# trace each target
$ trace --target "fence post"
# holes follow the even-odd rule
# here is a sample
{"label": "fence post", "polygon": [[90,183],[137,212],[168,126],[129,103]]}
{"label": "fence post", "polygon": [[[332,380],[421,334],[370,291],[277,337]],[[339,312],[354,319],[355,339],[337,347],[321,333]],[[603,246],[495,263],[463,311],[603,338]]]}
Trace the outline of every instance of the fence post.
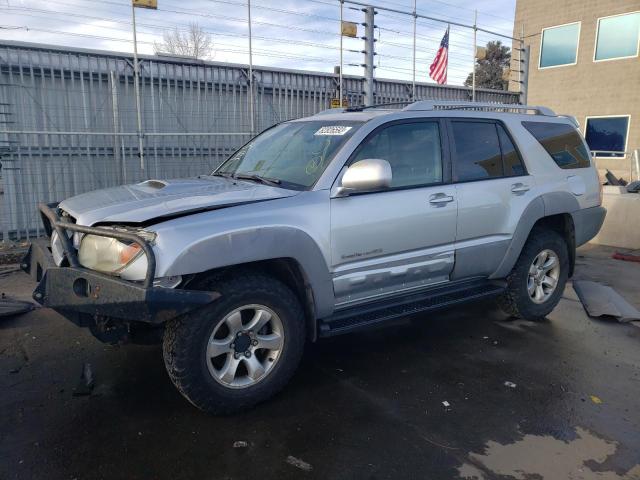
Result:
{"label": "fence post", "polygon": [[119,182],[123,185],[126,181],[126,175],[124,171],[124,165],[120,154],[119,135],[118,137],[119,129],[119,115],[118,96],[115,73],[112,69],[109,76],[112,101],[112,118],[114,135],[113,138],[113,145],[114,159],[116,163],[116,167],[119,171]]}
{"label": "fence post", "polygon": [[374,105],[374,84],[373,80],[374,72],[374,50],[375,46],[374,29],[374,15],[375,17],[374,7],[368,6],[364,9],[365,15],[365,36],[364,65],[365,71],[364,100],[365,106],[370,106]]}

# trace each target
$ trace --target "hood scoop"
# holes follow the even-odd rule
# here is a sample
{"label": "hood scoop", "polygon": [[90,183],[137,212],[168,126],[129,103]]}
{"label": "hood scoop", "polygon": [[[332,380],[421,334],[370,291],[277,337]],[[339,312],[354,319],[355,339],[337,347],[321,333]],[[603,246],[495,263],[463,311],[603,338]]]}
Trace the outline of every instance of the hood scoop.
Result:
{"label": "hood scoop", "polygon": [[157,190],[165,188],[168,184],[166,181],[152,179],[139,183],[138,186],[151,188],[152,189]]}

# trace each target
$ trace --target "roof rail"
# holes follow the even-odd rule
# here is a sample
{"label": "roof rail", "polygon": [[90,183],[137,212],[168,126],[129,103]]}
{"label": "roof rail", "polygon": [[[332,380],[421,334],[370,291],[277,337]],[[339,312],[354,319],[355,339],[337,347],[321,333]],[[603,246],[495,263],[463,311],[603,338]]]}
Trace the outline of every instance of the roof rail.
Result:
{"label": "roof rail", "polygon": [[425,100],[415,102],[402,109],[408,111],[450,110],[466,110],[489,111],[502,111],[510,113],[532,113],[536,115],[552,116],[556,116],[554,111],[546,107],[540,106],[521,105],[515,104],[489,103],[458,101],[446,101]]}

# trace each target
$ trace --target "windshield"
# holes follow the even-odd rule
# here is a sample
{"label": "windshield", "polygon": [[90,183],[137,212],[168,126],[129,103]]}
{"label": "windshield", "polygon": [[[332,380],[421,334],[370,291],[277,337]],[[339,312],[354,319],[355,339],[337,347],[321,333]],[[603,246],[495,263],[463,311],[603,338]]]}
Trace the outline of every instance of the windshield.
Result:
{"label": "windshield", "polygon": [[324,121],[320,120],[288,123],[281,124],[267,130],[242,147],[218,168],[214,171],[212,175],[227,175],[240,178],[257,177],[276,183],[285,188],[307,189],[315,183],[340,147],[363,124],[359,122],[339,121]]}

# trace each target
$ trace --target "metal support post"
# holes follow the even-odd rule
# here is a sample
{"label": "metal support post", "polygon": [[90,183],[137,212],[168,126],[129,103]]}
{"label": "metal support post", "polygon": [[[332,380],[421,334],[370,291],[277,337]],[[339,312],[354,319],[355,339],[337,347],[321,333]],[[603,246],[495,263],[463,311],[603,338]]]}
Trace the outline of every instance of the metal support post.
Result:
{"label": "metal support post", "polygon": [[413,56],[412,79],[412,100],[415,101],[416,99],[416,35],[417,13],[417,0],[414,0],[413,17]]}
{"label": "metal support post", "polygon": [[253,74],[252,47],[252,33],[251,10],[251,2],[252,1],[248,0],[247,4],[248,12],[248,27],[249,49],[249,80],[248,87],[249,93],[248,97],[249,101],[250,128],[251,136],[255,135],[254,105],[254,97]]}
{"label": "metal support post", "polygon": [[365,15],[365,39],[364,61],[365,74],[364,97],[364,102],[365,106],[374,106],[374,84],[373,80],[374,74],[374,57],[375,45],[374,30],[375,14],[374,7],[368,6],[364,9]]}
{"label": "metal support post", "polygon": [[144,152],[143,137],[142,124],[141,109],[140,88],[139,84],[140,78],[137,45],[136,23],[135,12],[135,7],[132,1],[132,15],[133,37],[134,59],[134,83],[136,102],[137,126],[137,131],[139,147],[140,165],[141,170],[144,171],[145,167]]}
{"label": "metal support post", "polygon": [[344,95],[343,92],[343,34],[342,30],[343,20],[343,13],[344,1],[340,0],[340,54],[339,87],[339,96],[340,106],[342,107]]}
{"label": "metal support post", "polygon": [[477,9],[474,12],[473,37],[473,60],[472,83],[472,101],[475,102],[476,96],[476,67],[477,45]]}
{"label": "metal support post", "polygon": [[529,66],[530,53],[530,49],[529,45],[527,45],[522,47],[523,51],[523,56],[521,64],[521,69],[522,75],[520,95],[520,104],[525,105],[527,104],[528,88]]}

